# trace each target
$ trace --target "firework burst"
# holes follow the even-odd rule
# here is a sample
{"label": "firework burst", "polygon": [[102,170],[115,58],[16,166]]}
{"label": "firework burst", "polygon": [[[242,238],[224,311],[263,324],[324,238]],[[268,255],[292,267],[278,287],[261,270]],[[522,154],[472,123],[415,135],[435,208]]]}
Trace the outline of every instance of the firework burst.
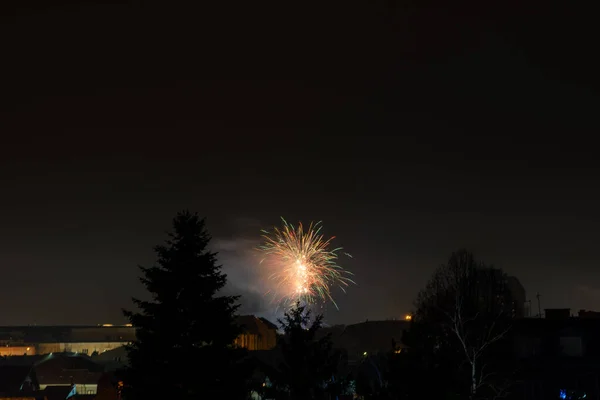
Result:
{"label": "firework burst", "polygon": [[[270,291],[277,302],[284,302],[287,306],[299,300],[308,304],[329,300],[337,307],[331,292],[332,288],[337,286],[345,293],[345,288],[354,283],[350,278],[352,274],[338,265],[338,254],[343,248],[329,249],[334,236],[326,240],[321,232],[322,227],[321,222],[315,224],[311,223],[306,231],[301,223],[296,227],[288,223],[282,218],[283,225],[280,229],[276,227],[270,232],[262,230],[263,244],[257,249],[264,255],[260,263],[275,270],[270,277],[276,284],[276,288]],[[350,254],[342,253],[350,258]]]}

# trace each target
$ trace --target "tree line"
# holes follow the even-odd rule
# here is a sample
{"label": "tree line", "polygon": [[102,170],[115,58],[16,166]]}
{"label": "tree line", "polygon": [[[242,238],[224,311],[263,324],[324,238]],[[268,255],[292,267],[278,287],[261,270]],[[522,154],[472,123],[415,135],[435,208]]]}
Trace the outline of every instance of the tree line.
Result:
{"label": "tree line", "polygon": [[184,211],[176,215],[165,243],[155,247],[156,261],[151,267],[140,267],[142,281],[150,295],[149,300],[133,299],[137,311],[125,310],[124,314],[137,329],[137,338],[128,348],[129,366],[120,373],[124,383],[122,397],[126,400],[159,399],[247,399],[258,396],[264,399],[293,400],[317,400],[351,398],[354,393],[365,399],[495,399],[508,396],[514,383],[514,372],[507,347],[514,305],[502,271],[478,261],[465,249],[452,254],[447,263],[437,269],[417,296],[410,324],[398,344],[391,339],[389,349],[378,354],[365,354],[359,364],[349,369],[344,350],[334,348],[331,335],[321,335],[322,315],[314,315],[299,302],[279,320],[280,331],[276,351],[279,356],[276,362],[264,362],[233,343],[243,330],[236,324],[239,296],[225,296],[220,293],[227,279],[209,246],[211,238],[205,227],[205,221],[195,213]]}

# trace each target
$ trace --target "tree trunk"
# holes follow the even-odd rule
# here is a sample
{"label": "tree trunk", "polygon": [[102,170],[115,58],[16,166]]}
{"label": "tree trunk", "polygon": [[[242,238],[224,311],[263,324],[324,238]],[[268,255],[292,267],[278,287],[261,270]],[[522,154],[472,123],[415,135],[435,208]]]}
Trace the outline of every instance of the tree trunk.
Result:
{"label": "tree trunk", "polygon": [[477,389],[476,370],[476,362],[472,360],[471,365],[471,398],[474,398],[476,394]]}

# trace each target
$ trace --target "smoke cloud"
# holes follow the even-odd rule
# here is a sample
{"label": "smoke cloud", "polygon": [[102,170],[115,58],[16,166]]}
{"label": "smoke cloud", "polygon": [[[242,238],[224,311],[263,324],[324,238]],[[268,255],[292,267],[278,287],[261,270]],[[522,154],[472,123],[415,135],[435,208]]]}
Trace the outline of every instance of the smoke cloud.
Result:
{"label": "smoke cloud", "polygon": [[274,322],[281,316],[267,293],[269,289],[269,280],[267,275],[260,265],[260,255],[256,249],[260,243],[259,230],[260,222],[248,219],[236,220],[237,233],[227,238],[214,238],[212,242],[212,250],[218,252],[217,258],[227,276],[227,285],[223,290],[223,294],[230,295],[241,295],[238,313],[242,315],[250,314],[266,318]]}

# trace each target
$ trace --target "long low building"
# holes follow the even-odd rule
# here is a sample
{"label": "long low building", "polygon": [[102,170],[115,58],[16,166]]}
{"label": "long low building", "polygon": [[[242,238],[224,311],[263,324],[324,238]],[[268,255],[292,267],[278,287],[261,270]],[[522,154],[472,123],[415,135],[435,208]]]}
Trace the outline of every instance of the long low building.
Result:
{"label": "long low building", "polygon": [[[53,353],[79,353],[91,356],[113,350],[133,342],[136,337],[136,329],[130,325],[106,325],[85,326],[0,326],[0,356],[5,357],[9,356],[42,355]],[[266,319],[253,316],[240,316],[237,321],[242,327],[244,332],[236,339],[235,344],[250,350],[267,350],[275,348],[277,327]]]}
{"label": "long low building", "polygon": [[100,325],[96,326],[8,326],[0,327],[0,356],[36,355],[63,352],[79,353],[91,355],[95,353],[100,353],[123,346],[135,340],[135,328],[127,325]]}

